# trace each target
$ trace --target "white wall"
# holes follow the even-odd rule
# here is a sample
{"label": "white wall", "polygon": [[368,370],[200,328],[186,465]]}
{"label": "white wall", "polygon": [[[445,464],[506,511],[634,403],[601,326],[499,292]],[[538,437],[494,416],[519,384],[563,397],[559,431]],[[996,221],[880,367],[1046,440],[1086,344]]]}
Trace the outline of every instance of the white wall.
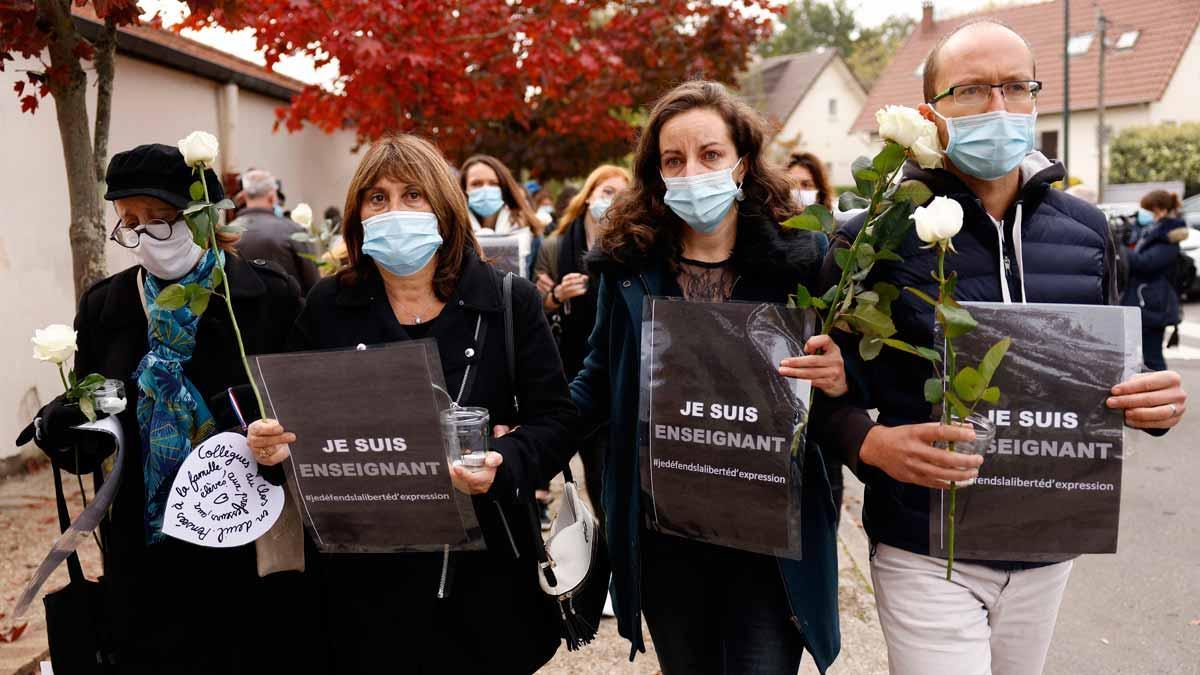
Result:
{"label": "white wall", "polygon": [[1156,124],[1162,122],[1189,122],[1200,121],[1200,61],[1200,31],[1196,31],[1193,36],[1181,59],[1179,64],[1161,99],[1150,106],[1150,124]]}
{"label": "white wall", "polygon": [[[0,458],[17,453],[12,440],[42,404],[62,392],[55,368],[30,358],[33,329],[52,323],[72,323],[75,309],[71,261],[67,234],[68,216],[65,172],[52,99],[45,99],[36,115],[21,113],[17,99],[9,91],[11,76],[0,81],[0,144],[6,161],[0,164],[0,203],[4,210],[4,226],[0,228],[0,353],[6,365],[0,385]],[[342,206],[346,185],[358,158],[350,153],[354,136],[346,131],[330,136],[309,128],[295,134],[271,133],[275,110],[282,102],[243,90],[239,92],[234,154],[243,169],[248,165],[270,169],[283,179],[290,206],[307,200],[319,217],[327,205]],[[149,142],[173,144],[192,130],[201,129],[217,133],[220,84],[159,65],[117,56],[110,155]],[[132,265],[131,255],[111,242],[107,251],[110,274]],[[18,60],[5,66],[8,74],[35,65]],[[109,227],[115,226],[115,214],[108,210]]]}
{"label": "white wall", "polygon": [[[865,135],[849,131],[866,100],[866,95],[842,60],[835,58],[822,72],[775,138],[776,144],[800,139],[793,152],[811,151],[830,167],[830,181],[835,184],[853,184],[851,164],[859,156],[872,154]],[[836,112],[831,116],[829,107],[831,99],[836,100]]]}
{"label": "white wall", "polygon": [[[1070,117],[1070,156],[1067,163],[1067,167],[1071,176],[1079,179],[1086,185],[1094,189],[1097,185],[1098,175],[1097,129],[1098,119],[1096,110],[1073,111]],[[1150,124],[1149,105],[1136,105],[1105,108],[1105,125],[1111,129],[1111,135],[1117,134],[1126,127]],[[1062,117],[1060,113],[1038,115],[1036,130],[1039,139],[1042,131],[1055,130],[1059,131],[1058,152],[1061,159],[1062,143]]]}

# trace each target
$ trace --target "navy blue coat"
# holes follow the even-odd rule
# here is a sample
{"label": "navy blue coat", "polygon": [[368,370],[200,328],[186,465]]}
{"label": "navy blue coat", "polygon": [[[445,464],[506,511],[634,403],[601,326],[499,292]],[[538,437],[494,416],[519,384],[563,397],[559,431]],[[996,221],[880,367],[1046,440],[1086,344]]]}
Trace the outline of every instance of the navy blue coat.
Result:
{"label": "navy blue coat", "polygon": [[[642,521],[638,431],[639,368],[643,301],[647,296],[662,295],[670,252],[656,251],[644,257],[626,258],[624,264],[595,254],[588,259],[589,270],[600,273],[597,315],[583,369],[570,385],[571,395],[586,425],[610,424],[602,501],[605,510],[609,552],[613,571],[613,604],[620,634],[631,641],[631,657],[645,650],[641,626],[641,552],[638,539]],[[835,525],[838,516],[818,447],[810,442],[805,451],[802,497],[802,533],[803,561],[778,560],[793,617],[818,668],[824,672],[840,652]],[[803,233],[785,243],[774,223],[743,216],[740,220],[733,264],[740,277],[734,291],[733,300],[783,302],[806,271],[810,282],[824,242],[810,233]],[[821,401],[819,396],[813,412],[813,434],[820,435]]]}
{"label": "navy blue coat", "polygon": [[1181,319],[1181,309],[1178,295],[1169,275],[1174,268],[1180,255],[1179,230],[1186,237],[1186,223],[1179,219],[1165,218],[1148,227],[1140,236],[1134,248],[1126,252],[1130,276],[1122,301],[1123,305],[1141,307],[1142,326],[1149,328],[1158,328],[1178,324]]}
{"label": "navy blue coat", "polygon": [[[948,196],[961,204],[964,212],[963,230],[953,240],[958,253],[946,257],[947,272],[958,273],[956,296],[961,301],[1001,302],[1007,299],[1043,303],[1116,304],[1114,246],[1103,213],[1085,202],[1049,186],[1064,177],[1063,167],[1032,152],[1021,166],[1022,187],[998,227],[977,198],[956,176],[944,170],[924,171],[911,162],[904,169],[905,178],[922,180],[936,196]],[[864,409],[878,408],[878,423],[890,426],[929,422],[932,417],[931,406],[923,399],[923,382],[934,374],[928,361],[888,348],[866,366],[860,361],[853,337],[842,336],[847,369],[860,377],[862,386],[856,393]],[[863,519],[870,539],[920,554],[929,553],[929,488],[896,481],[875,466],[861,465],[857,474],[867,484]],[[937,263],[936,251],[924,247],[912,229],[898,251],[904,262],[876,264],[867,283],[885,280],[899,287],[914,287],[936,297],[937,289],[931,275]],[[910,293],[902,293],[892,311],[900,339],[916,345],[933,346],[934,310]],[[865,220],[860,215],[835,235],[834,248],[847,246]]]}

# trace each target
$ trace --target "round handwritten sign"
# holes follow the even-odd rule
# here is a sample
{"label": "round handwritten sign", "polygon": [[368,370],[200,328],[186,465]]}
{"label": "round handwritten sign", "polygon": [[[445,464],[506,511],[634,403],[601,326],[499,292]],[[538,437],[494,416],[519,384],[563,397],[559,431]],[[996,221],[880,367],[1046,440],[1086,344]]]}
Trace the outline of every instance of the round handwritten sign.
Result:
{"label": "round handwritten sign", "polygon": [[258,465],[243,435],[226,432],[213,436],[195,448],[182,464],[173,483],[167,505],[163,529],[164,534],[194,544],[210,547],[235,547],[254,541],[269,530],[281,512],[284,502],[283,488],[267,482],[258,472]]}

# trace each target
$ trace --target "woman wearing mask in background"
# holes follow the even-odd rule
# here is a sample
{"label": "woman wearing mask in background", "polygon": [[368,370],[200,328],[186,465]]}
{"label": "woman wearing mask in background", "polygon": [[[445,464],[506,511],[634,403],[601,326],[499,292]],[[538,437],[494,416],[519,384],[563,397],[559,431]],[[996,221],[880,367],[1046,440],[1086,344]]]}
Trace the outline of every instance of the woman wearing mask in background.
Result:
{"label": "woman wearing mask in background", "polygon": [[530,206],[523,188],[504,164],[494,157],[486,155],[476,155],[466,160],[461,167],[459,177],[460,185],[468,200],[470,223],[477,237],[514,234],[519,236],[521,264],[520,275],[532,279],[532,266],[540,247],[544,223]]}
{"label": "woman wearing mask in background", "polygon": [[[297,282],[271,263],[262,260],[244,261],[232,251],[238,235],[218,234],[219,251],[203,251],[194,241],[181,212],[190,203],[189,186],[197,179],[177,148],[153,143],[114,155],[106,173],[107,194],[119,219],[109,238],[132,252],[139,264],[98,282],[83,294],[75,320],[78,348],[73,366],[78,374],[95,373],[124,381],[128,405],[119,416],[127,454],[119,487],[109,512],[111,524],[103,540],[103,616],[113,641],[98,655],[118,673],[228,673],[301,672],[310,632],[301,617],[310,592],[299,574],[290,571],[258,578],[254,544],[228,548],[203,547],[168,537],[162,532],[167,496],[177,471],[194,446],[212,434],[236,427],[225,391],[248,383],[225,302],[212,302],[199,318],[186,305],[172,312],[155,303],[160,290],[173,283],[212,286],[212,272],[220,255],[242,337],[248,354],[279,352],[302,305]],[[72,449],[79,440],[71,427],[85,421],[76,407],[67,407],[61,395],[40,412],[37,442],[62,469],[85,475],[97,468],[104,456],[75,456]],[[256,638],[271,643],[228,639],[215,648],[200,648],[197,639],[228,623],[228,602],[206,602],[203,595],[237,600],[255,605]],[[214,203],[225,194],[214,172],[208,169],[204,176]],[[252,394],[240,397],[242,411],[257,417]]]}
{"label": "woman wearing mask in background", "polygon": [[[439,152],[430,143],[409,135],[378,140],[364,156],[349,186],[342,229],[350,256],[350,267],[316,284],[292,332],[291,347],[298,350],[342,349],[424,338],[436,339],[448,392],[459,392],[458,405],[486,407],[499,435],[512,426],[513,431],[495,439],[482,469],[473,472],[458,464],[450,468],[455,489],[471,495],[488,549],[482,552],[367,554],[325,554],[316,557],[313,571],[322,587],[321,627],[330,657],[328,673],[531,673],[552,658],[560,642],[561,619],[555,602],[540,589],[535,572],[536,541],[529,523],[529,497],[537,485],[561,470],[575,446],[567,428],[573,412],[539,294],[530,282],[515,278],[512,290],[515,382],[508,372],[501,272],[481,260],[464,197]],[[250,444],[268,453],[267,464],[285,460],[295,436],[273,423],[251,425]]]}
{"label": "woman wearing mask in background", "polygon": [[[606,213],[608,224],[587,264],[590,274],[600,276],[595,325],[583,368],[570,387],[586,428],[606,422],[610,425],[603,497],[614,586],[612,598],[621,634],[631,640],[634,649],[644,649],[641,636],[642,607],[664,673],[796,673],[805,647],[822,671],[833,661],[839,648],[834,524],[837,519],[820,455],[811,445],[804,450],[802,500],[804,561],[779,559],[652,532],[643,526],[637,421],[642,308],[651,296],[671,296],[700,301],[786,302],[798,282],[812,283],[821,263],[821,248],[814,232],[782,232],[778,224],[795,213],[786,176],[763,161],[766,122],[718,83],[698,81],[678,86],[657,102],[650,114],[635,153],[633,182]],[[809,380],[826,395],[836,398],[848,391],[840,353],[827,335],[811,338],[804,348],[810,355],[784,359],[779,373]],[[819,394],[811,418],[813,435],[837,426],[823,409],[830,404]]]}
{"label": "woman wearing mask in background", "polygon": [[790,155],[785,172],[793,185],[791,193],[799,208],[802,209],[810,205],[819,204],[833,212],[833,190],[828,180],[824,166],[816,156],[811,153],[805,152]]}
{"label": "woman wearing mask in background", "polygon": [[1166,328],[1179,323],[1182,319],[1180,301],[1172,277],[1180,252],[1179,243],[1188,237],[1187,223],[1177,217],[1182,205],[1176,194],[1161,190],[1156,190],[1144,195],[1137,213],[1138,233],[1133,246],[1126,254],[1130,276],[1122,301],[1123,305],[1141,307],[1144,364],[1153,371],[1166,370],[1163,345]]}
{"label": "woman wearing mask in background", "polygon": [[[556,333],[560,354],[567,376],[572,379],[580,370],[588,350],[587,342],[595,321],[597,285],[590,283],[584,262],[587,252],[593,249],[603,229],[604,216],[617,194],[628,186],[630,179],[628,171],[618,166],[604,165],[592,171],[580,192],[572,199],[559,219],[559,231],[544,242],[534,268],[538,286],[544,297],[543,306]],[[588,493],[597,504],[601,493],[601,448],[595,448],[594,439],[584,439],[581,445]],[[602,509],[597,509],[597,515],[602,519]]]}
{"label": "woman wearing mask in background", "polygon": [[544,225],[543,236],[548,238],[555,228],[553,216],[554,208],[554,197],[547,187],[541,187],[531,195],[530,202],[538,217]]}

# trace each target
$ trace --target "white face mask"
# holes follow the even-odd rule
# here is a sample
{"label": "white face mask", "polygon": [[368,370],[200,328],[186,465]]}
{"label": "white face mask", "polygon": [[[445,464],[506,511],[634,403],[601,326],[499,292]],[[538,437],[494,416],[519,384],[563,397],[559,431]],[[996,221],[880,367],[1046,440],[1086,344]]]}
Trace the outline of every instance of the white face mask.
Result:
{"label": "white face mask", "polygon": [[169,238],[161,241],[144,235],[140,237],[138,245],[130,249],[141,265],[152,275],[164,281],[172,281],[183,277],[194,268],[204,252],[193,240],[191,231],[182,219],[174,224]]}
{"label": "white face mask", "polygon": [[818,194],[818,190],[805,190],[796,188],[791,191],[793,199],[799,206],[806,207],[817,203]]}

